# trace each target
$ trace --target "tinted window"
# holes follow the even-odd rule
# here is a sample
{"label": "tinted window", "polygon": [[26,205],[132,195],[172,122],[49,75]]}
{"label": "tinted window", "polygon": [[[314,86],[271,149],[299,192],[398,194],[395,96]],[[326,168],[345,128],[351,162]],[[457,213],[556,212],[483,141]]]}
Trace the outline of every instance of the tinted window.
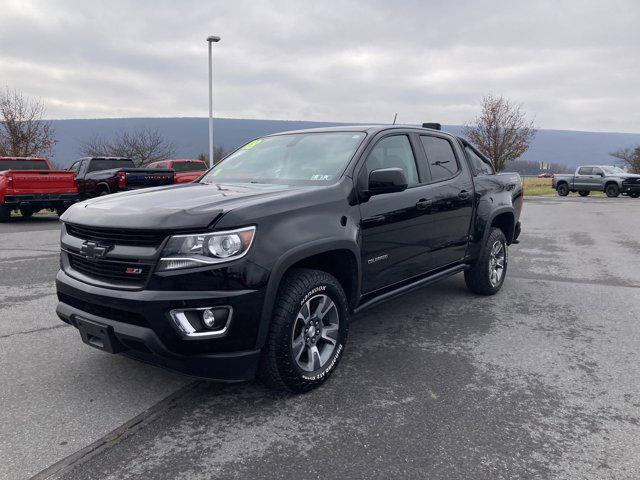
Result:
{"label": "tinted window", "polygon": [[458,172],[459,168],[450,142],[445,139],[431,136],[419,136],[424,147],[431,174],[432,180],[437,181],[447,179],[452,177]]}
{"label": "tinted window", "polygon": [[47,163],[43,160],[10,160],[0,159],[0,171],[7,170],[49,170]]}
{"label": "tinted window", "polygon": [[233,182],[296,185],[305,185],[326,184],[337,180],[365,136],[362,132],[323,132],[276,135],[251,141],[215,165],[199,182],[206,183]]}
{"label": "tinted window", "polygon": [[75,173],[79,173],[78,172],[80,166],[80,162],[78,161],[71,165],[68,170]]}
{"label": "tinted window", "polygon": [[87,172],[89,172],[119,168],[134,168],[133,161],[128,159],[91,159]]}
{"label": "tinted window", "polygon": [[599,168],[593,168],[592,171],[592,175],[599,175],[603,174],[603,171]]}
{"label": "tinted window", "polygon": [[203,171],[207,169],[202,162],[190,161],[185,162],[174,162],[172,167],[174,171],[178,172],[199,171]]}
{"label": "tinted window", "polygon": [[471,163],[475,176],[480,175],[490,175],[494,174],[494,170],[492,166],[475,152],[471,147],[465,146],[465,151]]}
{"label": "tinted window", "polygon": [[398,135],[387,137],[379,141],[368,156],[365,166],[367,170],[367,175],[374,170],[386,168],[399,168],[403,169],[408,185],[414,185],[418,183],[418,175],[414,155],[408,137],[404,135]]}
{"label": "tinted window", "polygon": [[578,172],[579,175],[591,175],[593,170],[592,167],[581,167]]}

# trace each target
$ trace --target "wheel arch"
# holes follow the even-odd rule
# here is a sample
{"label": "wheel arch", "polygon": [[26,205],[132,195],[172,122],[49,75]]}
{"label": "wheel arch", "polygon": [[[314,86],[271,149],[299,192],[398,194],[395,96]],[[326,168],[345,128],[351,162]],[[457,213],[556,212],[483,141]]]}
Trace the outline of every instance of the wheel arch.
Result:
{"label": "wheel arch", "polygon": [[495,211],[491,216],[487,224],[483,237],[482,245],[485,244],[491,230],[494,227],[500,228],[504,233],[509,245],[513,242],[516,224],[514,211],[510,208],[504,208]]}
{"label": "wheel arch", "polygon": [[360,296],[360,273],[361,267],[358,246],[353,242],[348,240],[340,239],[338,240],[322,240],[301,246],[291,250],[277,260],[270,274],[266,289],[265,297],[256,344],[256,348],[262,348],[268,333],[274,306],[282,279],[291,268],[311,268],[324,271],[334,276],[342,286],[348,301],[350,309],[354,309]]}

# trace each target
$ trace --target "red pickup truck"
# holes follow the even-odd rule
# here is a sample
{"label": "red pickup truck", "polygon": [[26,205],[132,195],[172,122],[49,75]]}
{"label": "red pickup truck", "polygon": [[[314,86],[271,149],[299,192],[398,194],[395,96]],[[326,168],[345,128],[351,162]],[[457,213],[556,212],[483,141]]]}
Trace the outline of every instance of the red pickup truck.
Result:
{"label": "red pickup truck", "polygon": [[55,210],[59,216],[73,203],[78,199],[77,185],[72,172],[52,170],[46,158],[4,157],[0,157],[0,222],[8,221],[13,210],[19,210],[23,217],[28,217],[41,210],[46,208]]}
{"label": "red pickup truck", "polygon": [[166,169],[170,169],[175,171],[175,183],[188,183],[193,181],[200,177],[208,168],[207,164],[202,160],[184,159],[170,159],[168,160],[160,161],[149,164],[147,168]]}

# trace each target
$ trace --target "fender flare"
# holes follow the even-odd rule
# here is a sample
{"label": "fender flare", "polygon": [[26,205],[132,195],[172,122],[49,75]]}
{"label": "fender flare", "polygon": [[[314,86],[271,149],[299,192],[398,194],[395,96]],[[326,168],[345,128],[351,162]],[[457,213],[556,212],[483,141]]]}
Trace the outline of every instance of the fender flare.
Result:
{"label": "fender flare", "polygon": [[506,213],[510,213],[513,218],[513,230],[511,233],[511,238],[507,238],[507,242],[508,244],[512,243],[515,231],[516,222],[515,217],[515,212],[514,208],[509,206],[504,206],[506,207],[501,207],[492,212],[485,226],[482,239],[481,248],[485,245],[490,232],[491,226],[496,217],[502,214]]}
{"label": "fender flare", "polygon": [[361,278],[361,260],[358,245],[352,240],[341,238],[325,238],[301,245],[288,251],[277,259],[272,269],[267,283],[265,296],[256,343],[256,348],[260,349],[264,345],[269,329],[273,310],[281,281],[287,270],[296,263],[309,257],[334,250],[349,250],[354,256],[356,260],[356,283],[354,291],[354,298],[358,299],[360,296]]}
{"label": "fender flare", "polygon": [[106,187],[106,191],[109,193],[111,193],[111,189],[108,183],[106,182],[98,182],[96,185],[96,191],[100,190],[102,187]]}

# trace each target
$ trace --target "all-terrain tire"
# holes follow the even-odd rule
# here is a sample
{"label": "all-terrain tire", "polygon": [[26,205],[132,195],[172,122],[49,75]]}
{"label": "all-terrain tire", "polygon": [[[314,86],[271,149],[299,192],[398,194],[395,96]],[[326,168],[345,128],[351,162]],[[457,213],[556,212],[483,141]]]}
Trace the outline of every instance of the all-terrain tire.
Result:
{"label": "all-terrain tire", "polygon": [[632,198],[638,198],[640,197],[640,193],[631,193],[628,195]]}
{"label": "all-terrain tire", "polygon": [[559,196],[567,196],[569,193],[569,188],[567,184],[565,183],[560,183],[557,187],[557,189],[556,189]]}
{"label": "all-terrain tire", "polygon": [[[331,275],[323,271],[308,269],[294,269],[286,274],[281,283],[275,304],[269,332],[261,357],[258,373],[258,377],[271,388],[296,393],[302,393],[312,390],[326,381],[335,369],[343,353],[347,338],[349,317],[348,302],[340,283]],[[339,320],[336,343],[331,356],[317,371],[304,371],[295,360],[292,344],[296,322],[302,306],[316,295],[325,295],[334,302]]]}
{"label": "all-terrain tire", "polygon": [[[508,257],[507,243],[506,238],[502,230],[498,228],[492,228],[478,258],[474,262],[469,269],[465,271],[465,282],[470,291],[475,293],[485,295],[494,295],[500,290],[503,284],[507,273]],[[495,247],[496,243],[500,243],[504,254],[502,273],[498,283],[493,283],[491,278],[492,258],[492,251]]]}
{"label": "all-terrain tire", "polygon": [[580,191],[578,192],[581,197],[585,197],[589,196],[590,192],[591,191]]}
{"label": "all-terrain tire", "polygon": [[605,191],[607,197],[612,198],[618,197],[620,194],[620,189],[618,185],[614,183],[611,183],[606,186]]}

